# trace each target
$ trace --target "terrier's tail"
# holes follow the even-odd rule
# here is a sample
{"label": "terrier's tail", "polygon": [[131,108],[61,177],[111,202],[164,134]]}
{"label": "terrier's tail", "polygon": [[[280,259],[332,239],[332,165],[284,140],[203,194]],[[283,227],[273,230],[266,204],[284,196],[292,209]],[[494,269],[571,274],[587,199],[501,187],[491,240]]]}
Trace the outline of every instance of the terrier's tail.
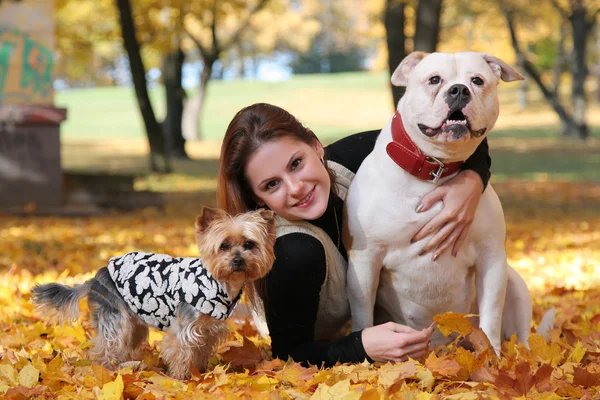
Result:
{"label": "terrier's tail", "polygon": [[555,316],[555,308],[553,307],[547,311],[542,318],[537,328],[536,333],[544,337],[547,342],[549,339],[549,331],[553,328],[554,324]]}
{"label": "terrier's tail", "polygon": [[91,286],[92,279],[82,284],[76,285],[72,287],[56,283],[52,283],[41,285],[36,285],[31,291],[31,301],[36,307],[38,312],[47,316],[53,320],[62,323],[77,320],[79,315],[79,301],[88,294]]}

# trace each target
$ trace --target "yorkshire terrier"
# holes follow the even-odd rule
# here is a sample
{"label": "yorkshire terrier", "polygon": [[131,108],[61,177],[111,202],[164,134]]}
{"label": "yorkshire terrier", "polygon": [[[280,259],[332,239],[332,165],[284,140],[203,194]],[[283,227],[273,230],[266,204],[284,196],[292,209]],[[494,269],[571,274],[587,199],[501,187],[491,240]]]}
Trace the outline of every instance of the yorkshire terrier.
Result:
{"label": "yorkshire terrier", "polygon": [[275,226],[274,213],[266,209],[232,216],[222,210],[203,207],[201,216],[197,217],[195,225],[196,240],[201,258],[177,258],[162,254],[134,252],[111,258],[108,264],[97,272],[94,278],[82,284],[71,287],[56,283],[38,285],[31,290],[32,301],[41,312],[60,322],[77,320],[79,313],[79,301],[87,295],[93,325],[97,334],[92,340],[92,356],[109,368],[130,360],[138,359],[140,346],[147,341],[150,326],[166,332],[162,348],[162,356],[171,376],[178,379],[189,378],[192,364],[202,373],[206,370],[209,356],[213,354],[219,342],[227,336],[226,318],[230,317],[246,286],[246,295],[251,303],[256,300],[253,282],[269,273],[274,261]]}

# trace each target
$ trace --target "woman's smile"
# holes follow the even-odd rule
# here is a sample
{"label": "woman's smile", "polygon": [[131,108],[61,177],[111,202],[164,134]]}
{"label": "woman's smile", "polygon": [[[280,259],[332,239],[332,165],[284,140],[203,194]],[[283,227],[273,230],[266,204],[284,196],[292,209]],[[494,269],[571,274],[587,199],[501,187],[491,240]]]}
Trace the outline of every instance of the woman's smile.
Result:
{"label": "woman's smile", "polygon": [[313,203],[315,191],[315,187],[313,187],[313,189],[300,201],[295,204],[294,207],[305,208],[307,208]]}

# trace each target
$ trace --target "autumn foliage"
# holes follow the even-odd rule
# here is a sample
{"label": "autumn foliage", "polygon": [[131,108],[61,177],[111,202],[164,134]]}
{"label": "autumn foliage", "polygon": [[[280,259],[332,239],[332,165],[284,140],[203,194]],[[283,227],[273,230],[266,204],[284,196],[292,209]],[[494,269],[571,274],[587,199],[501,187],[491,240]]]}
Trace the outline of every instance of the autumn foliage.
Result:
{"label": "autumn foliage", "polygon": [[[532,333],[528,348],[513,341],[503,343],[501,359],[496,356],[482,331],[473,327],[465,316],[453,314],[440,315],[436,319],[440,330],[459,333],[457,340],[450,345],[431,349],[425,359],[392,364],[343,364],[327,369],[270,358],[268,340],[260,338],[251,323],[242,317],[230,320],[232,333],[213,358],[206,374],[195,373],[190,381],[178,381],[169,378],[159,356],[160,332],[151,332],[150,344],[143,351],[143,369],[136,363],[112,372],[87,359],[90,329],[85,300],[82,304],[82,321],[64,326],[54,325],[34,311],[29,301],[29,292],[33,284],[58,280],[71,285],[87,279],[113,255],[133,250],[148,250],[185,256],[195,254],[192,223],[202,203],[211,205],[211,201],[194,194],[170,198],[166,211],[148,210],[83,218],[33,217],[0,217],[0,290],[0,394],[9,399],[46,398],[154,399],[171,398],[274,398],[359,399],[399,398],[430,399],[597,398],[600,385],[600,294],[597,289],[600,276],[600,186],[594,184],[513,182],[494,185],[504,204],[507,223],[507,246],[510,263],[527,279],[534,301],[534,329],[543,313],[552,307],[556,309],[556,325],[549,342]],[[459,345],[467,335],[472,345],[471,350]]]}

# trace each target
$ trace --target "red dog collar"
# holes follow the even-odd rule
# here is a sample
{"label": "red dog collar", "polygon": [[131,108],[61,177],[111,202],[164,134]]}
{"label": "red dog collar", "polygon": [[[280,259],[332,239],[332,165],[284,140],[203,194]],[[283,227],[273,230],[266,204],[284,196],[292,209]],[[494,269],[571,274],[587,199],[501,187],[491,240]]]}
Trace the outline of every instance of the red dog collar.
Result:
{"label": "red dog collar", "polygon": [[439,179],[453,174],[460,169],[463,164],[463,161],[454,162],[446,164],[434,157],[424,155],[407,134],[404,128],[400,114],[397,110],[393,117],[391,128],[393,141],[387,144],[386,151],[390,158],[399,166],[409,173],[421,180],[436,183]]}

